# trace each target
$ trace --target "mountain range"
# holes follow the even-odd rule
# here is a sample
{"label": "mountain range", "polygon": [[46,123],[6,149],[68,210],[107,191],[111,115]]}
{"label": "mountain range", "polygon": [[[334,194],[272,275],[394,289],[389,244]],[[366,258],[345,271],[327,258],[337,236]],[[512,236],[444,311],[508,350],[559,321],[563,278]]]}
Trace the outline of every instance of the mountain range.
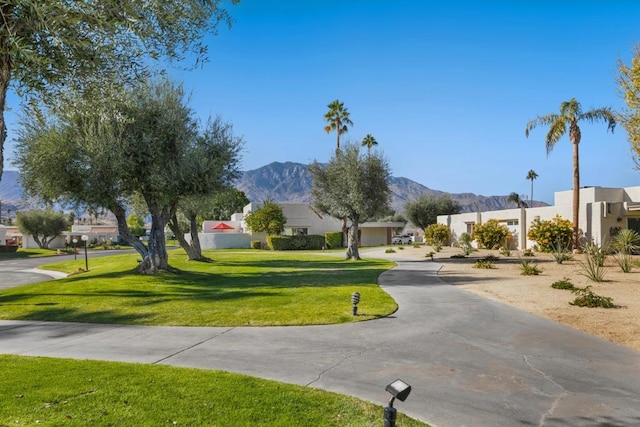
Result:
{"label": "mountain range", "polygon": [[[235,187],[242,190],[250,200],[259,202],[270,199],[276,202],[306,203],[311,201],[310,195],[312,186],[312,180],[308,170],[308,165],[290,162],[275,162],[254,170],[244,172]],[[436,197],[447,194],[461,205],[461,212],[469,212],[499,210],[514,207],[513,203],[508,201],[508,196],[484,196],[471,193],[448,193],[430,188],[404,177],[391,177],[390,184],[392,195],[391,205],[394,210],[402,212],[406,203],[424,194]],[[534,201],[536,206],[546,206],[547,204],[543,202]]]}
{"label": "mountain range", "polygon": [[[291,162],[275,162],[256,169],[243,172],[236,184],[236,188],[243,191],[250,201],[261,202],[268,199],[281,203],[307,203],[311,201],[312,180],[308,170],[308,165]],[[391,205],[394,210],[402,213],[405,204],[424,194],[436,197],[447,194],[461,205],[461,212],[469,212],[505,209],[514,207],[512,202],[507,201],[508,196],[484,196],[471,193],[448,193],[430,188],[404,177],[391,177],[390,184],[392,196]],[[7,208],[14,211],[26,208],[18,178],[18,172],[5,170],[0,183],[0,190],[1,212],[6,213]],[[547,203],[535,201],[535,206],[545,206]]]}

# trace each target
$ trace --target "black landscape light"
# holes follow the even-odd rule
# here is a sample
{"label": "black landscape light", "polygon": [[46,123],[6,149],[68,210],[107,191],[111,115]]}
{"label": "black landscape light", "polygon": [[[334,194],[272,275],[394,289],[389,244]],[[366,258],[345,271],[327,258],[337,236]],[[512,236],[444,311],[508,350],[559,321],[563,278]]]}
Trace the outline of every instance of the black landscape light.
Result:
{"label": "black landscape light", "polygon": [[387,407],[384,410],[384,427],[395,427],[396,425],[397,410],[392,406],[396,398],[404,402],[411,392],[411,386],[399,379],[398,379],[386,386],[385,390],[392,395]]}
{"label": "black landscape light", "polygon": [[360,301],[360,295],[358,292],[354,292],[351,297],[351,301],[353,305],[353,309],[352,313],[354,316],[357,315],[357,305]]}
{"label": "black landscape light", "polygon": [[88,261],[87,246],[87,242],[89,238],[87,235],[83,235],[82,234],[81,239],[84,243],[85,251],[85,270],[88,271],[89,271],[88,266]]}

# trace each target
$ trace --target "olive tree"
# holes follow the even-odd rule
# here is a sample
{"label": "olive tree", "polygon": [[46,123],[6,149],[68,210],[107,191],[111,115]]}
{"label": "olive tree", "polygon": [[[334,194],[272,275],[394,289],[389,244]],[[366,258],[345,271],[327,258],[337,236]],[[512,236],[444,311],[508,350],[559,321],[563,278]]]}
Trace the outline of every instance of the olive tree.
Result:
{"label": "olive tree", "polygon": [[387,160],[379,154],[363,155],[360,151],[360,145],[349,142],[329,160],[325,167],[315,161],[309,168],[313,184],[312,191],[313,207],[319,211],[337,218],[346,219],[351,222],[348,232],[348,241],[345,259],[360,259],[358,248],[358,227],[361,222],[375,219],[389,211],[390,190],[389,186],[390,172]]}
{"label": "olive tree", "polygon": [[447,194],[443,194],[436,198],[434,196],[423,194],[413,201],[409,202],[405,205],[405,214],[412,224],[420,228],[424,231],[429,225],[437,223],[437,216],[442,215],[450,215],[460,213],[460,205]]}
{"label": "olive tree", "polygon": [[[175,213],[180,200],[187,197],[204,197],[218,190],[222,183],[235,178],[241,140],[236,138],[219,145],[213,136],[218,130],[213,120],[202,130],[185,102],[182,88],[166,80],[142,83],[123,93],[118,92],[107,102],[77,97],[67,99],[47,116],[38,110],[26,116],[18,145],[17,163],[20,167],[23,185],[27,192],[48,200],[61,200],[77,204],[105,207],[116,216],[121,237],[135,248],[143,258],[138,271],[149,274],[169,268],[164,235],[165,226]],[[126,209],[134,196],[143,199],[151,218],[148,246],[133,236],[126,222]]]}
{"label": "olive tree", "polygon": [[[181,61],[188,57],[199,63],[207,58],[207,50],[202,41],[204,35],[215,34],[219,25],[232,23],[229,14],[221,5],[222,0],[129,0],[125,1],[99,0],[66,1],[60,0],[5,0],[0,3],[0,107],[0,178],[3,170],[3,148],[7,136],[4,114],[7,93],[11,85],[22,95],[35,99],[55,99],[58,93],[71,87],[80,89],[106,77],[122,82],[137,81],[156,60]],[[236,4],[240,0],[230,0]]]}
{"label": "olive tree", "polygon": [[40,210],[36,209],[25,212],[18,212],[16,218],[18,227],[21,233],[25,235],[31,235],[40,248],[44,249],[48,249],[49,243],[67,229],[68,224],[63,213],[54,211],[50,209]]}

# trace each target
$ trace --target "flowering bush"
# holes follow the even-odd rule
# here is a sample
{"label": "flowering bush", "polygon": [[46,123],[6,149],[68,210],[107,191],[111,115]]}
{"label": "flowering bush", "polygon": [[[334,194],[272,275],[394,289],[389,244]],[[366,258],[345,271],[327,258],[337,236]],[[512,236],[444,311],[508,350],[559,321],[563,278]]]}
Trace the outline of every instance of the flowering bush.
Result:
{"label": "flowering bush", "polygon": [[498,220],[494,219],[491,219],[482,224],[475,224],[473,227],[472,237],[477,241],[479,246],[489,249],[493,249],[498,248],[504,244],[504,242],[511,239],[512,235],[506,225],[500,224]]}
{"label": "flowering bush", "polygon": [[449,227],[443,224],[431,224],[425,229],[424,233],[425,243],[433,246],[436,248],[441,248],[445,244],[449,242],[451,235],[451,231]]}
{"label": "flowering bush", "polygon": [[571,248],[573,225],[571,221],[564,219],[558,214],[551,220],[542,221],[539,219],[534,219],[531,224],[530,228],[527,235],[530,240],[535,241],[540,251],[545,252],[552,252],[561,248]]}

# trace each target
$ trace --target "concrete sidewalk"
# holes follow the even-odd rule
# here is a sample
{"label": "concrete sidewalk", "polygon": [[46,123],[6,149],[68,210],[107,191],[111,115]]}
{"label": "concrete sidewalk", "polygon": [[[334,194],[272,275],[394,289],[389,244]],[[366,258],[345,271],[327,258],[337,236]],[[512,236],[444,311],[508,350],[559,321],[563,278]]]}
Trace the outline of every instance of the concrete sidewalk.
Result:
{"label": "concrete sidewalk", "polygon": [[640,425],[640,354],[573,329],[477,296],[444,283],[437,278],[438,263],[395,255],[398,267],[381,275],[380,284],[398,302],[400,309],[394,316],[374,321],[343,325],[300,327],[239,327],[231,328],[148,327],[17,321],[0,321],[0,353],[13,354],[154,363],[231,371],[334,391],[355,396],[384,405],[389,397],[383,387],[399,377],[414,387],[406,402],[396,402],[399,411],[437,426],[621,426]]}

